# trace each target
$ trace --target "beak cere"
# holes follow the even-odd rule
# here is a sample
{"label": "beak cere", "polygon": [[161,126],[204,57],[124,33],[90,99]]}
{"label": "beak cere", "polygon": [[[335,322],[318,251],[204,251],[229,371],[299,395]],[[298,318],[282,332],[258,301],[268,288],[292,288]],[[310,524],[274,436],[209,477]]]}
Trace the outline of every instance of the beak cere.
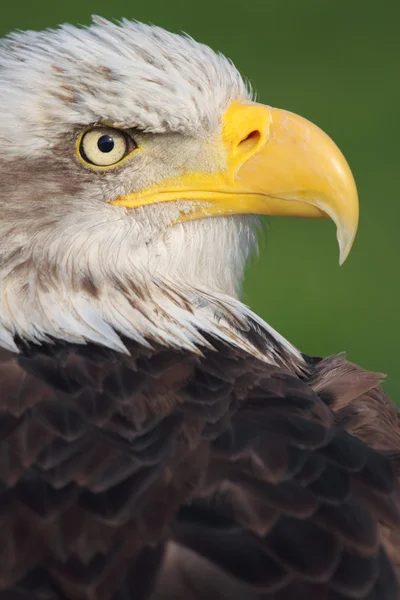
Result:
{"label": "beak cere", "polygon": [[225,113],[223,119],[221,146],[226,155],[226,168],[222,171],[211,172],[191,171],[115,200],[112,204],[134,208],[143,205],[169,201],[184,200],[199,201],[199,208],[189,213],[185,213],[179,221],[190,220],[212,216],[247,213],[312,218],[330,218],[336,223],[341,265],[349,254],[357,230],[358,220],[358,196],[353,176],[343,155],[331,139],[320,129],[305,119],[289,112],[257,104],[233,101]]}

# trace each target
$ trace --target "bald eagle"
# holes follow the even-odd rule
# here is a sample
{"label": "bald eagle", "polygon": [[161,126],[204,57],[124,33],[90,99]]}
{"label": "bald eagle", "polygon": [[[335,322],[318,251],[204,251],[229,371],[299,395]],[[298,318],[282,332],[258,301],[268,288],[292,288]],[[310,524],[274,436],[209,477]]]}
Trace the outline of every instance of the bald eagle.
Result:
{"label": "bald eagle", "polygon": [[334,219],[342,261],[347,257],[357,229],[358,201],[353,176],[341,152],[321,130],[296,114],[254,103],[249,87],[229,60],[187,37],[126,20],[116,24],[97,18],[89,27],[13,33],[0,43],[0,600],[398,600],[400,563],[399,462],[400,439],[398,413],[380,387],[381,375],[364,371],[339,356],[322,359],[305,356],[239,301],[245,261],[255,248],[258,214]]}

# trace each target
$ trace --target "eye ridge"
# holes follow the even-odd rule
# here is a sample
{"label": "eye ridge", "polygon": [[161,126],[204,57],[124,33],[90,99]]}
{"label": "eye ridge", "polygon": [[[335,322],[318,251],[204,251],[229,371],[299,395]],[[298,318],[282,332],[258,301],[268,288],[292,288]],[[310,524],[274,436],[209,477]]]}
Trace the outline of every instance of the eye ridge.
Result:
{"label": "eye ridge", "polygon": [[129,154],[138,147],[132,136],[125,131],[120,129],[103,126],[94,126],[81,134],[77,149],[79,157],[87,164],[95,167],[104,168],[112,167],[117,165]]}

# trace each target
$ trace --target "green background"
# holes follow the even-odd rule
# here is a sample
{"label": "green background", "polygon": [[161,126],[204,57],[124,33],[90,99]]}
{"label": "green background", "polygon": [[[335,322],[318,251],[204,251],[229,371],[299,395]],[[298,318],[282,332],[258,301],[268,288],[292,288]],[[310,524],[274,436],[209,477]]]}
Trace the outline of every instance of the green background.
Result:
{"label": "green background", "polygon": [[399,335],[400,331],[398,265],[400,254],[399,230],[400,200],[398,180],[400,152],[400,2],[396,0],[206,0],[199,1],[163,0],[70,0],[66,2],[24,0],[2,6],[1,29],[3,34],[12,29],[45,28],[65,21],[88,24],[92,12],[110,18],[128,17],[157,24],[175,32],[184,31],[228,55],[252,82],[262,102],[299,113],[315,122],[334,138],[345,154],[354,172],[359,190],[361,206],[360,228],[353,251],[344,266],[339,269],[334,227],[330,222],[269,219],[259,259],[250,266],[245,288],[245,301],[293,343],[309,354],[326,355],[346,350],[349,358],[367,368],[390,374],[385,387],[400,403]]}

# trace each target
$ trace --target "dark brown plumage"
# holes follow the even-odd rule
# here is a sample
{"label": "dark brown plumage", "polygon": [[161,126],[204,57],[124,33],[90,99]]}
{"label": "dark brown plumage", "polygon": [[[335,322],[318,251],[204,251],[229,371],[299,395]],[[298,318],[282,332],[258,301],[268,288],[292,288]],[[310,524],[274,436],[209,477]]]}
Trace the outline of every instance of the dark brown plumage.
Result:
{"label": "dark brown plumage", "polygon": [[400,434],[398,413],[379,386],[380,376],[363,370],[338,357],[323,360],[307,358],[308,371],[302,376],[267,365],[241,351],[212,340],[217,351],[206,351],[204,358],[161,348],[149,351],[126,340],[131,357],[98,347],[55,343],[36,347],[21,346],[22,354],[0,353],[0,456],[1,506],[0,599],[15,600],[146,600],[227,600],[395,600],[400,598],[395,574],[400,565],[400,524],[398,483]]}

